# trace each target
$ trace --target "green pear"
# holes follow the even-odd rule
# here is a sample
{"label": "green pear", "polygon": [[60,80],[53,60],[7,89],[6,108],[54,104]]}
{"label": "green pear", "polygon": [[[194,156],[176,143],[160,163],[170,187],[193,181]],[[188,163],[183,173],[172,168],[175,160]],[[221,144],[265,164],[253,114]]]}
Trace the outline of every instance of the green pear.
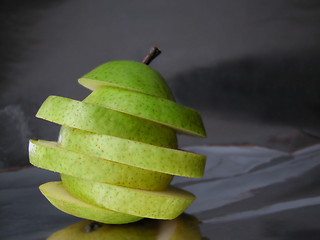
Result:
{"label": "green pear", "polygon": [[169,185],[173,177],[172,175],[165,174],[153,171],[150,171],[114,162],[99,158],[86,155],[79,153],[66,150],[60,147],[54,142],[39,140],[30,140],[29,145],[29,155],[30,163],[37,167],[82,178],[85,179],[117,185],[148,190],[163,190]]}
{"label": "green pear", "polygon": [[84,202],[71,196],[64,188],[62,182],[49,182],[40,186],[39,188],[42,193],[55,207],[64,212],[78,217],[92,220],[104,223],[117,224],[121,224],[139,221],[143,218],[117,212],[107,209],[100,207],[95,206]]}
{"label": "green pear", "polygon": [[134,223],[119,225],[103,224],[88,220],[73,224],[52,234],[47,240],[103,240],[107,239],[112,240],[121,240],[125,239],[136,240],[201,240],[201,234],[199,226],[199,222],[194,216],[183,214],[173,220],[164,220],[144,219]]}
{"label": "green pear", "polygon": [[117,111],[86,103],[62,97],[54,96],[49,96],[41,106],[36,116],[43,119],[59,124],[92,132],[120,137],[143,142],[164,147],[175,148],[177,147],[177,143],[175,131],[167,127],[133,116]]}
{"label": "green pear", "polygon": [[174,98],[169,87],[166,82],[163,78],[159,73],[149,66],[145,64],[133,61],[123,60],[116,61],[111,61],[101,65],[94,69],[90,72],[82,77],[78,80],[80,84],[89,89],[93,90],[100,86],[104,85],[113,86],[117,87],[124,88],[168,99],[173,100]]}
{"label": "green pear", "polygon": [[187,134],[205,137],[206,135],[200,114],[196,111],[192,109],[179,104],[173,101],[139,92],[137,92],[126,89],[107,86],[101,86],[93,91],[88,97],[82,101],[85,102],[102,106],[111,109],[117,110],[126,113],[165,125],[178,131]]}
{"label": "green pear", "polygon": [[170,186],[166,190],[160,191],[150,191],[128,188],[85,180],[61,174],[61,179],[66,189],[70,194],[79,199],[97,206],[104,207],[115,211],[137,216],[149,218],[164,219],[173,219],[180,215],[194,201],[195,197],[192,193]]}
{"label": "green pear", "polygon": [[89,132],[63,126],[62,125],[60,132],[58,141],[60,146],[71,151],[77,152],[133,166],[149,170],[175,175],[190,177],[202,177],[204,172],[206,158],[205,156],[175,149],[166,148],[130,140],[106,135],[96,134]]}

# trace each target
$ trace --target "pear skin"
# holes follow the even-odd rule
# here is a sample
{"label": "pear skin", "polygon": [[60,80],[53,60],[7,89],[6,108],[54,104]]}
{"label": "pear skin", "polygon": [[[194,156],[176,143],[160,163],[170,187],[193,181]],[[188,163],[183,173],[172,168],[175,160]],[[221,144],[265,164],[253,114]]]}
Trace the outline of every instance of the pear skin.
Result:
{"label": "pear skin", "polygon": [[58,124],[76,128],[101,134],[104,134],[121,137],[161,146],[165,147],[176,148],[177,144],[176,134],[174,130],[152,122],[117,111],[78,101],[67,98],[55,96],[49,96],[41,106],[36,115],[38,117]]}
{"label": "pear skin", "polygon": [[189,152],[152,145],[126,139],[100,134],[96,134],[89,132],[63,126],[62,125],[59,135],[59,145],[63,148],[76,152],[117,162],[140,168],[158,172],[181,176],[199,178],[203,176],[206,159],[205,156]]}
{"label": "pear skin", "polygon": [[82,101],[85,102],[116,110],[159,123],[174,129],[179,132],[191,135],[205,137],[206,135],[200,114],[194,110],[170,100],[126,89],[107,86],[101,86],[93,91],[90,95]]}
{"label": "pear skin", "polygon": [[118,60],[116,61],[111,61],[101,65],[91,71],[79,79],[78,82],[85,87],[93,90],[100,86],[105,85],[119,87],[128,89],[172,100],[175,100],[172,93],[166,82],[160,74],[155,70],[149,66],[145,64],[133,61],[123,60]]}
{"label": "pear skin", "polygon": [[92,220],[104,223],[117,224],[122,224],[126,223],[135,222],[140,220],[143,218],[139,217],[120,213],[107,209],[95,206],[87,203],[75,198],[68,193],[64,188],[62,182],[49,182],[40,186],[39,188],[43,195],[56,207],[60,210],[64,212],[78,217]]}
{"label": "pear skin", "polygon": [[30,140],[29,145],[29,155],[30,163],[37,167],[86,179],[111,184],[148,190],[163,190],[169,185],[173,177],[170,175],[147,170],[113,162],[79,153],[66,150],[58,146],[55,142],[40,140]]}
{"label": "pear skin", "polygon": [[150,191],[128,188],[85,180],[61,174],[61,179],[67,191],[76,198],[94,205],[131,215],[149,218],[164,219],[171,219],[175,218],[185,211],[194,200],[195,196],[191,193],[172,186],[169,186],[166,190],[160,191]]}

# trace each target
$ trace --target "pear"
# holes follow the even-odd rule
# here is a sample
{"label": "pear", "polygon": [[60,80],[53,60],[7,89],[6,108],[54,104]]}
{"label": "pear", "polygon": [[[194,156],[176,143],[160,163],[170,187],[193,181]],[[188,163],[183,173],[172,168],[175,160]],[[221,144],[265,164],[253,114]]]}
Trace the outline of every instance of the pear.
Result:
{"label": "pear", "polygon": [[163,78],[157,71],[145,64],[133,61],[123,60],[116,61],[111,61],[101,65],[91,71],[79,79],[78,82],[85,87],[93,90],[102,85],[113,86],[132,90],[144,93],[151,95],[173,100],[174,98],[169,87],[166,82]]}
{"label": "pear", "polygon": [[206,160],[205,156],[175,149],[166,148],[139,142],[116,137],[98,134],[67,127],[63,126],[61,128],[58,141],[60,146],[68,150],[93,156],[145,169],[169,174],[190,177],[202,177],[204,170]]}
{"label": "pear", "polygon": [[179,104],[173,101],[139,92],[137,92],[126,89],[107,86],[101,86],[93,91],[88,97],[82,101],[85,102],[102,106],[107,108],[116,110],[162,124],[186,134],[205,137],[206,135],[200,114],[196,111],[192,109]]}
{"label": "pear", "polygon": [[113,110],[82,102],[63,97],[53,96],[49,96],[41,106],[36,116],[43,119],[59,124],[97,133],[110,135],[129,139],[170,148],[177,148],[177,141],[175,131],[164,126],[146,120]]}
{"label": "pear", "polygon": [[30,140],[29,145],[29,153],[30,163],[37,167],[86,179],[105,183],[148,190],[163,190],[169,185],[173,177],[172,175],[165,174],[153,171],[150,171],[114,162],[108,161],[104,159],[89,156],[79,153],[66,150],[58,146],[55,142],[40,140]]}
{"label": "pear", "polygon": [[194,216],[183,214],[173,220],[162,220],[144,219],[134,223],[119,225],[103,224],[88,220],[73,224],[52,234],[47,240],[103,240],[107,239],[112,240],[121,240],[125,239],[136,240],[200,240],[202,238],[199,226],[199,222]]}
{"label": "pear", "polygon": [[78,217],[92,220],[104,223],[119,224],[134,222],[141,220],[143,218],[139,217],[130,215],[116,212],[111,210],[95,206],[84,202],[70,195],[64,188],[62,182],[49,182],[40,186],[39,188],[42,193],[53,205],[59,209],[64,212]]}
{"label": "pear", "polygon": [[90,181],[83,180],[83,179],[61,174],[61,179],[65,188],[70,194],[79,199],[94,205],[131,215],[149,218],[164,219],[172,219],[178,216],[194,201],[195,197],[192,193],[170,186],[166,190],[160,191],[149,191],[123,187]]}

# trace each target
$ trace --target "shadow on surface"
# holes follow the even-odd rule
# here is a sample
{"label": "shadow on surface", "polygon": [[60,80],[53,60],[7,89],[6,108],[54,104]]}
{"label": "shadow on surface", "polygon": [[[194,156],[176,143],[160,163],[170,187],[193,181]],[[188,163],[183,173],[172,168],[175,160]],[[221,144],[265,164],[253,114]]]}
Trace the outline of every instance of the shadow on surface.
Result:
{"label": "shadow on surface", "polygon": [[171,82],[172,87],[178,101],[191,107],[201,110],[215,112],[224,112],[237,118],[242,116],[251,117],[267,122],[281,123],[300,126],[313,125],[320,119],[320,98],[318,93],[320,88],[320,69],[318,65],[320,61],[320,53],[301,53],[292,55],[284,54],[280,54],[277,56],[266,56],[250,57],[222,62],[210,67],[198,68],[176,76]]}

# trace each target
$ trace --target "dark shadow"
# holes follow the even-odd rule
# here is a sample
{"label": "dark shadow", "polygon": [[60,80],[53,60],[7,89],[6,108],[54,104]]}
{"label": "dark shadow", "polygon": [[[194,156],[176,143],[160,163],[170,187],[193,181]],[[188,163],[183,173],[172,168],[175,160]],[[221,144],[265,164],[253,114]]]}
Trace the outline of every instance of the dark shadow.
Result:
{"label": "dark shadow", "polygon": [[228,113],[235,117],[251,117],[268,122],[274,122],[293,125],[304,125],[313,123],[320,120],[320,97],[319,93],[320,85],[320,70],[319,66],[320,58],[320,53],[299,53],[290,55],[278,53],[280,55],[270,56],[247,57],[230,61],[225,61],[209,67],[205,67],[192,70],[179,75],[170,81],[174,93],[178,102],[197,109],[205,111]]}

